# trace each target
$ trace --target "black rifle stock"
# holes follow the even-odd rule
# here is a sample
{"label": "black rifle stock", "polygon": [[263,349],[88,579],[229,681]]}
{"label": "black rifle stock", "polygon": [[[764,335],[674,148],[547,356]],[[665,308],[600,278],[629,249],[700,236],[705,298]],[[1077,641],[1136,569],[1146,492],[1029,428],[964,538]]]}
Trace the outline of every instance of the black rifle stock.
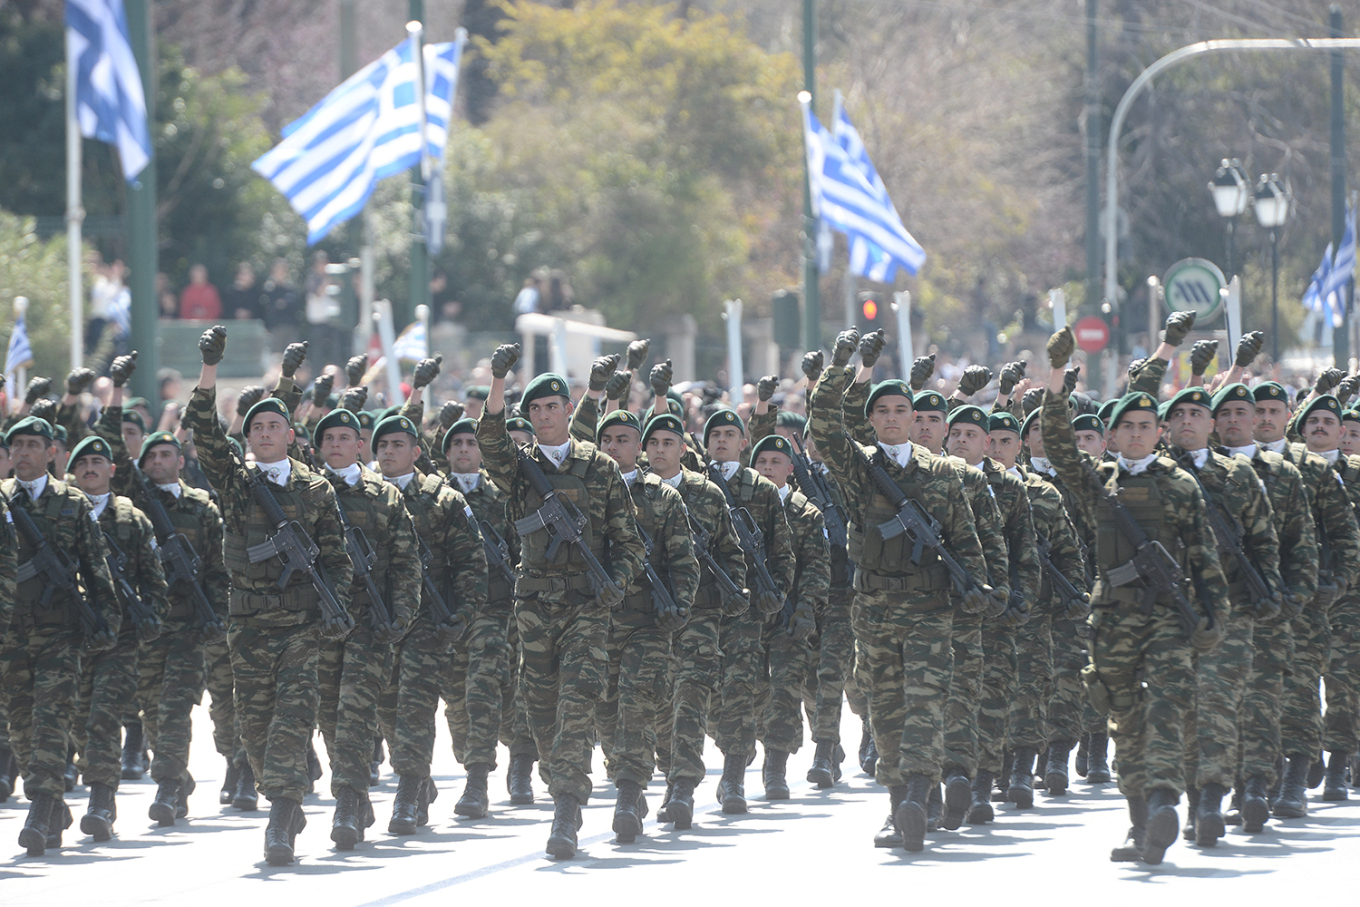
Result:
{"label": "black rifle stock", "polygon": [[79,627],[86,640],[109,629],[104,619],[91,608],[76,582],[77,564],[69,553],[50,544],[40,531],[26,510],[19,506],[11,499],[10,510],[14,524],[20,538],[34,549],[33,557],[18,566],[16,581],[21,582],[37,577],[44,578],[44,587],[39,599],[39,605],[45,607],[50,603],[55,593],[60,592],[68,596],[73,603]]}
{"label": "black rifle stock", "polygon": [[168,588],[173,589],[180,584],[189,592],[201,634],[207,643],[216,643],[225,639],[225,625],[208,600],[200,582],[201,559],[185,536],[176,530],[167,510],[158,498],[144,474],[134,466],[134,472],[143,491],[139,502],[152,524]]}
{"label": "black rifle stock", "polygon": [[663,582],[652,565],[651,558],[654,548],[654,541],[639,523],[637,529],[644,546],[646,556],[643,563],[644,575],[651,590],[654,609],[658,614],[679,614],[680,610]]}
{"label": "black rifle stock", "polygon": [[551,560],[563,543],[575,546],[585,562],[597,595],[606,588],[611,588],[619,595],[623,594],[583,540],[582,533],[588,518],[571,502],[554,489],[539,465],[524,448],[516,448],[516,455],[519,469],[543,503],[533,514],[516,521],[515,528],[522,538],[536,531],[547,530],[552,538],[546,551]]}
{"label": "black rifle stock", "polygon": [[1201,480],[1189,452],[1183,451],[1179,459],[1183,469],[1195,478],[1205,501],[1210,523],[1220,553],[1231,557],[1235,562],[1253,597],[1259,602],[1270,602],[1273,598],[1273,594],[1259,572],[1248,557],[1242,545],[1244,531],[1235,519],[1230,519]]}
{"label": "black rifle stock", "polygon": [[108,532],[104,532],[103,537],[108,552],[106,562],[119,600],[136,630],[150,622],[159,623],[159,619],[146,604],[126,576],[128,558]]}
{"label": "black rifle stock", "polygon": [[829,541],[833,549],[846,547],[848,540],[846,517],[842,508],[835,502],[825,478],[813,466],[800,438],[795,434],[794,443],[795,455],[793,459],[794,473],[798,486],[821,512],[823,516]]}
{"label": "black rifle stock", "polygon": [[489,568],[494,567],[499,570],[505,580],[513,587],[515,578],[510,559],[509,545],[505,540],[487,520],[480,520],[479,525]]}
{"label": "black rifle stock", "polygon": [[740,506],[733,495],[726,480],[714,464],[708,466],[710,480],[723,492],[739,545],[753,566],[755,572],[754,593],[782,597],[770,573],[766,562],[767,550],[763,534],[748,509]]}
{"label": "black rifle stock", "polygon": [[425,541],[417,532],[421,565],[422,581],[422,587],[428,598],[436,625],[451,625],[453,621],[453,616],[444,597],[429,574],[433,563],[433,553]]}
{"label": "black rifle stock", "polygon": [[744,589],[736,585],[724,568],[718,563],[711,550],[712,537],[693,517],[686,506],[685,514],[691,533],[696,555],[701,562],[709,568],[725,599],[734,596],[744,597],[747,593]]}
{"label": "black rifle stock", "polygon": [[1036,530],[1036,543],[1043,570],[1053,590],[1057,593],[1061,606],[1066,609],[1078,604],[1086,607],[1086,599],[1083,592],[1072,583],[1053,562],[1051,556],[1051,543],[1047,536]]}
{"label": "black rifle stock", "polygon": [[393,616],[372,576],[372,569],[378,558],[377,553],[361,529],[351,525],[342,502],[336,501],[342,526],[347,552],[353,566],[354,582],[364,588],[369,598],[372,629],[379,634],[393,631]]}

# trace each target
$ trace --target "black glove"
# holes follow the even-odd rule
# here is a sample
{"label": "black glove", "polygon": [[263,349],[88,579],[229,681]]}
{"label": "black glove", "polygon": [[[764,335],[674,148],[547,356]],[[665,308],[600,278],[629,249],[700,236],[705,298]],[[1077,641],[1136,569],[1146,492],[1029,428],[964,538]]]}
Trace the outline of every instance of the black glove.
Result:
{"label": "black glove", "polygon": [[412,382],[413,390],[417,391],[431,384],[440,373],[442,362],[442,354],[436,353],[435,357],[421,359],[417,364],[413,372]]}
{"label": "black glove", "polygon": [[1007,397],[1025,376],[1027,360],[1020,360],[1008,363],[1002,368],[999,378],[999,394]]}
{"label": "black glove", "polygon": [[627,349],[627,369],[634,372],[646,362],[649,351],[650,339],[640,339],[630,343]]}
{"label": "black glove", "polygon": [[282,376],[291,379],[307,357],[308,341],[302,341],[288,344],[282,356],[281,369]]}
{"label": "black glove", "polygon": [[657,627],[668,632],[677,632],[687,624],[689,616],[689,610],[676,606],[656,610],[655,619]]}
{"label": "black glove", "polygon": [[199,341],[199,347],[203,364],[208,365],[217,365],[224,356],[227,339],[227,328],[222,325],[217,325],[204,332]]}
{"label": "black glove", "polygon": [[373,632],[374,639],[379,645],[392,646],[400,642],[405,635],[408,629],[405,623],[394,619],[391,624],[379,627]]}
{"label": "black glove", "polygon": [[744,594],[732,594],[725,596],[720,604],[720,614],[724,617],[736,617],[746,612],[750,608],[749,591],[744,590]]}
{"label": "black glove", "polygon": [[1006,609],[996,619],[999,625],[1005,627],[1017,627],[1027,623],[1030,617],[1030,610],[1022,595],[1017,592],[1012,592],[1008,600]]}
{"label": "black glove", "polygon": [[262,386],[248,386],[243,389],[238,397],[236,410],[239,416],[245,417],[250,409],[264,397],[267,389]]}
{"label": "black glove", "polygon": [[1224,635],[1220,625],[1216,622],[1211,623],[1207,617],[1201,619],[1191,635],[1191,643],[1194,650],[1198,653],[1203,654],[1213,651],[1220,643]]}
{"label": "black glove", "polygon": [[84,367],[71,370],[66,379],[66,392],[73,396],[77,396],[84,392],[93,382],[96,377],[95,371]]}
{"label": "black glove", "polygon": [[118,639],[116,634],[106,626],[93,634],[85,642],[85,650],[91,653],[99,653],[111,650],[117,645]]}
{"label": "black glove", "polygon": [[824,366],[825,357],[821,350],[806,352],[801,363],[802,370],[809,383],[814,383],[818,381]]}
{"label": "black glove", "polygon": [[857,349],[860,337],[857,330],[851,329],[840,333],[837,337],[832,353],[834,366],[841,367],[846,366]]}
{"label": "black glove", "polygon": [[1081,366],[1076,366],[1066,370],[1063,385],[1063,393],[1070,396],[1075,390],[1080,376]]}
{"label": "black glove", "polygon": [[1070,360],[1075,347],[1074,336],[1070,327],[1065,327],[1051,336],[1046,345],[1046,350],[1051,368],[1057,369],[1065,367]]}
{"label": "black glove", "polygon": [[514,366],[519,359],[521,354],[520,344],[501,344],[494,352],[491,359],[491,368],[493,377],[503,379]]}
{"label": "black glove", "polygon": [[353,387],[361,384],[368,365],[368,357],[365,355],[358,355],[350,358],[346,363],[345,370],[347,381],[347,385]]}
{"label": "black glove", "polygon": [[1218,353],[1218,340],[1200,340],[1193,345],[1190,359],[1193,376],[1202,376],[1211,362],[1215,359]]}
{"label": "black glove", "polygon": [[445,649],[451,649],[464,635],[467,628],[467,623],[459,614],[453,614],[449,621],[438,624],[435,629],[438,644]]}
{"label": "black glove", "polygon": [[1278,622],[1287,622],[1299,616],[1310,600],[1295,592],[1291,592],[1283,595],[1281,611],[1278,617]]}
{"label": "black glove", "polygon": [[459,402],[453,401],[447,401],[441,408],[439,416],[439,421],[442,429],[446,431],[465,414],[465,406]]}
{"label": "black glove", "polygon": [[323,374],[315,379],[311,393],[313,406],[317,408],[320,408],[325,406],[333,388],[334,382],[334,376],[331,374]]}
{"label": "black glove", "polygon": [[1283,597],[1279,592],[1273,592],[1270,598],[1253,602],[1253,619],[1268,623],[1276,620],[1282,611]]}
{"label": "black glove", "polygon": [[30,407],[49,392],[51,384],[51,379],[44,377],[35,377],[30,380],[25,393],[25,401]]}
{"label": "black glove", "polygon": [[1314,389],[1318,395],[1323,395],[1328,393],[1334,388],[1346,377],[1344,372],[1340,369],[1333,367],[1329,367],[1319,374],[1315,382]]}
{"label": "black glove", "polygon": [[631,391],[633,377],[631,371],[620,371],[614,373],[606,384],[604,391],[607,400],[616,401],[625,399]]}
{"label": "black glove", "polygon": [[1043,400],[1044,389],[1040,388],[1030,388],[1023,396],[1021,402],[1023,414],[1027,416],[1041,405]]}
{"label": "black glove", "polygon": [[993,374],[990,368],[980,365],[974,365],[966,367],[958,384],[958,392],[965,397],[973,395],[990,383]]}
{"label": "black glove", "polygon": [[161,635],[162,629],[162,624],[158,617],[151,615],[136,627],[136,635],[140,643],[147,643],[156,639]]}
{"label": "black glove", "polygon": [[125,386],[135,372],[136,368],[137,351],[135,350],[126,355],[116,357],[111,364],[110,373],[115,388]]}
{"label": "black glove", "polygon": [[803,642],[809,639],[816,630],[815,616],[812,607],[804,602],[800,602],[795,608],[789,622],[788,633],[795,641]]}
{"label": "black glove", "polygon": [[362,410],[368,395],[368,388],[364,384],[348,388],[341,394],[341,408],[357,414]]}
{"label": "black glove", "polygon": [[864,367],[871,368],[876,364],[886,344],[886,335],[882,329],[878,329],[862,336],[859,343],[859,350],[861,357],[861,362]]}
{"label": "black glove", "polygon": [[42,419],[54,425],[56,424],[57,402],[49,398],[43,398],[34,403],[30,410],[30,415]]}
{"label": "black glove", "polygon": [[1265,337],[1262,331],[1253,331],[1242,335],[1237,346],[1235,364],[1243,368],[1249,367],[1262,350]]}
{"label": "black glove", "polygon": [[935,367],[936,354],[932,353],[928,356],[918,358],[914,360],[910,373],[910,386],[913,392],[919,392],[932,375]]}
{"label": "black glove", "polygon": [[778,387],[779,380],[777,376],[769,375],[759,379],[757,385],[757,392],[758,400],[763,401],[769,401]]}
{"label": "black glove", "polygon": [[599,392],[604,390],[610,377],[616,372],[620,357],[617,353],[612,355],[599,357],[593,361],[589,376],[589,390],[593,392]]}
{"label": "black glove", "polygon": [[1348,376],[1340,382],[1336,390],[1336,395],[1343,406],[1355,395],[1360,386],[1360,376]]}
{"label": "black glove", "polygon": [[779,596],[772,592],[757,592],[754,597],[754,606],[764,615],[769,616],[780,612],[783,608],[784,602]]}
{"label": "black glove", "polygon": [[1190,311],[1171,312],[1165,324],[1165,342],[1172,346],[1178,347],[1182,344],[1185,338],[1192,329],[1196,318],[1195,313]]}
{"label": "black glove", "polygon": [[671,386],[673,375],[673,368],[670,358],[661,363],[654,365],[650,372],[649,381],[654,394],[659,397],[666,396]]}
{"label": "black glove", "polygon": [[1065,608],[1065,617],[1071,620],[1080,622],[1085,620],[1091,613],[1090,597],[1089,593],[1082,593],[1080,598],[1070,601]]}
{"label": "black glove", "polygon": [[615,582],[612,581],[601,586],[597,596],[598,601],[607,609],[612,610],[623,603],[625,595],[625,590]]}

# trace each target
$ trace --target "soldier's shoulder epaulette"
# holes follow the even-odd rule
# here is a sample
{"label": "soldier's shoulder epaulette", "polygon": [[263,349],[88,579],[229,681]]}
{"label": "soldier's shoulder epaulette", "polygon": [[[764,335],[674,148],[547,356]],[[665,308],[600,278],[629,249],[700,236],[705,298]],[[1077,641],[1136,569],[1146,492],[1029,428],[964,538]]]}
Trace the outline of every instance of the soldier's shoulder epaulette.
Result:
{"label": "soldier's shoulder epaulette", "polygon": [[664,484],[656,474],[650,472],[642,471],[637,481],[650,488],[654,488]]}
{"label": "soldier's shoulder epaulette", "polygon": [[795,513],[801,515],[810,516],[816,514],[820,514],[820,510],[813,504],[809,498],[800,491],[795,489],[790,491],[789,497],[787,503],[790,510]]}
{"label": "soldier's shoulder epaulette", "polygon": [[212,499],[208,492],[189,485],[181,480],[181,497],[190,501],[197,505],[202,506],[212,503]]}

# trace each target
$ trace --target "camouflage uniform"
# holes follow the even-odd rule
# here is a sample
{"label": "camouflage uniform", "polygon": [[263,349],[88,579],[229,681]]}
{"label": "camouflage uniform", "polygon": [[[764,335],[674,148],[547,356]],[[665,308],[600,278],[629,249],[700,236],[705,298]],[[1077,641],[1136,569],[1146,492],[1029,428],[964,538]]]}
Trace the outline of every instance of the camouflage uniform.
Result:
{"label": "camouflage uniform", "polygon": [[[1329,752],[1343,754],[1342,759],[1360,750],[1360,590],[1348,588],[1346,593],[1335,602],[1329,613],[1329,652],[1323,678],[1326,706],[1322,748]],[[1354,508],[1360,508],[1360,456],[1340,456],[1334,467],[1345,483]]]}
{"label": "camouflage uniform", "polygon": [[[235,706],[234,684],[229,646],[225,640],[204,645],[205,667],[205,685],[210,697],[209,715],[212,721],[214,746],[218,753],[239,768],[248,763]],[[225,596],[227,588],[225,584],[219,588]]]}
{"label": "camouflage uniform", "polygon": [[[219,497],[224,522],[223,561],[230,578],[228,644],[231,657],[235,705],[240,732],[259,789],[268,799],[301,802],[310,785],[307,774],[307,748],[318,713],[317,667],[320,644],[320,626],[316,592],[307,578],[296,573],[282,593],[276,585],[283,568],[276,557],[251,565],[245,549],[268,540],[275,530],[251,495],[242,466],[235,461],[225,432],[216,414],[216,388],[194,388],[183,422],[194,434],[200,465]],[[345,549],[334,492],[326,479],[297,460],[290,460],[290,473],[284,485],[268,484],[288,518],[298,521],[319,549],[317,562],[334,586],[334,593],[342,608],[347,608],[353,569]]]}
{"label": "camouflage uniform", "polygon": [[[521,557],[515,592],[522,656],[520,681],[528,718],[542,764],[548,768],[550,793],[555,799],[565,794],[584,804],[590,795],[589,760],[594,733],[593,706],[604,693],[607,681],[608,610],[593,590],[582,559],[574,546],[561,546],[550,560],[546,552],[549,533],[545,528],[520,538]],[[616,464],[588,442],[574,440],[559,467],[536,447],[532,453],[551,483],[589,517],[582,538],[619,587],[625,589],[640,570],[644,551],[635,530],[632,502]],[[535,513],[541,501],[521,475],[503,412],[484,414],[476,431],[485,471],[508,497],[509,516],[515,521]]]}

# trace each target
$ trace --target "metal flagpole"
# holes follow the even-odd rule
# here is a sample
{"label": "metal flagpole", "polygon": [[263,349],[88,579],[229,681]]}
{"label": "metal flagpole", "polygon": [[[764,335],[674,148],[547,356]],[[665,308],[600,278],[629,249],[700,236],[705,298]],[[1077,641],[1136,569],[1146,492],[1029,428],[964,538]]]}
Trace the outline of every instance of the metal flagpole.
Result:
{"label": "metal flagpole", "polygon": [[66,220],[67,228],[70,337],[70,368],[75,369],[83,365],[82,258],[81,252],[83,211],[81,192],[82,138],[76,112],[77,64],[71,29],[66,29],[66,95],[67,207]]}

